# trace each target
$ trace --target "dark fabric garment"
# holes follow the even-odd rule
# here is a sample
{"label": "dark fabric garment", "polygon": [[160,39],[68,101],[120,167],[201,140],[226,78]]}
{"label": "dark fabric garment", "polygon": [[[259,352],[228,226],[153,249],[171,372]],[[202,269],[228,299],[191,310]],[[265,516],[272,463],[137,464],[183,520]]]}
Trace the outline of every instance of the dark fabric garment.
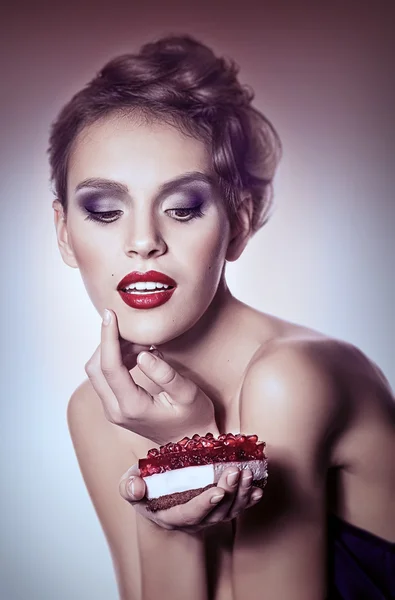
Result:
{"label": "dark fabric garment", "polygon": [[385,540],[350,524],[333,515],[329,515],[328,522],[328,593],[327,600],[395,600],[395,544]]}

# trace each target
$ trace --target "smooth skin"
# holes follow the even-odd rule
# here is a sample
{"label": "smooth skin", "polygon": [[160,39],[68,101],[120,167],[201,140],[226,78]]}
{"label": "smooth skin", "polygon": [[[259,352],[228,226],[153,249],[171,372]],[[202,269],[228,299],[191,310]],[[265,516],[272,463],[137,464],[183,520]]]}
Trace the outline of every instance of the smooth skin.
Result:
{"label": "smooth skin", "polygon": [[146,511],[145,502],[145,487],[144,480],[138,476],[138,469],[134,465],[122,478],[120,484],[120,494],[134,506],[137,512],[163,528],[170,530],[175,529],[189,533],[196,533],[210,526],[237,518],[244,510],[253,506],[262,498],[262,489],[252,487],[252,472],[248,468],[242,472],[231,468],[224,471],[216,487],[205,491],[188,502],[171,508],[153,513]]}
{"label": "smooth skin", "polygon": [[[188,600],[317,600],[325,597],[325,572],[326,512],[330,510],[345,520],[390,541],[395,542],[394,397],[382,372],[354,346],[253,309],[232,296],[224,279],[224,264],[240,257],[250,237],[251,204],[248,195],[244,197],[238,226],[228,222],[222,200],[215,190],[204,191],[203,216],[184,223],[185,211],[172,210],[190,203],[189,195],[180,192],[164,197],[158,193],[164,183],[189,172],[209,173],[211,159],[204,145],[167,124],[149,124],[107,119],[84,130],[77,140],[69,163],[68,184],[69,212],[65,220],[60,202],[54,201],[55,223],[60,251],[66,264],[79,269],[92,302],[101,315],[107,307],[114,318],[110,327],[102,326],[100,345],[86,366],[87,377],[70,398],[68,413],[70,431],[83,477],[109,544],[122,600],[157,599]],[[152,446],[208,431],[255,433],[268,444],[269,479],[261,499],[252,507],[252,490],[244,485],[244,477],[232,488],[223,474],[218,486],[175,510],[147,514],[142,497],[144,484],[135,471],[129,471]],[[141,311],[125,306],[116,290],[117,283],[129,271],[163,271],[178,282],[170,302],[154,309]],[[123,198],[110,194],[100,200],[98,212],[117,211],[114,222],[105,224],[87,221],[78,185],[98,177],[122,185],[127,190]],[[161,352],[154,368],[145,368],[136,358],[153,345]],[[210,499],[222,489],[225,497],[215,506]],[[134,495],[128,491],[133,476]]]}
{"label": "smooth skin", "polygon": [[[135,383],[129,372],[132,365],[130,349],[127,361],[123,358],[115,314],[107,310],[108,320],[103,320],[101,344],[84,367],[96,392],[100,396],[107,419],[111,422],[151,440],[158,445],[165,444],[169,440],[179,440],[186,431],[189,437],[198,432],[203,435],[209,431],[219,434],[216,423],[213,404],[206,394],[192,381],[182,376],[158,356],[143,351],[135,357],[142,372],[161,388],[161,392],[152,396],[144,389]],[[252,506],[262,497],[262,489],[252,487],[252,474],[249,469],[241,473],[233,468],[225,470],[215,488],[209,489],[185,504],[153,513],[146,510],[143,500],[145,493],[145,484],[135,464],[122,478],[120,485],[120,494],[133,505],[139,513],[165,529],[179,529],[192,533],[214,524],[232,520],[240,515],[243,510]],[[214,507],[219,501],[221,506]]]}

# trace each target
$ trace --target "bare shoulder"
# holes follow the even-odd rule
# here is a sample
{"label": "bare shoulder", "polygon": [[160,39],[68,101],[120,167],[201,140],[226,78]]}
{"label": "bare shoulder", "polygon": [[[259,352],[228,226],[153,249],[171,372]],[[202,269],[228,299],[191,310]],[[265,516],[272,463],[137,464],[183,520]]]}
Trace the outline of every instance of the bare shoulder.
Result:
{"label": "bare shoulder", "polygon": [[307,443],[307,437],[312,444],[315,436],[320,436],[333,420],[338,417],[339,409],[338,381],[330,366],[329,354],[334,351],[333,342],[320,337],[306,336],[293,336],[273,340],[256,353],[246,372],[241,393],[241,401],[244,413],[250,420],[254,414],[255,421],[265,423],[266,437],[269,433],[268,427],[279,441],[280,436],[293,437],[300,435]]}
{"label": "bare shoulder", "polygon": [[[332,398],[332,403],[339,394],[334,397],[332,391],[347,392],[349,396],[366,396],[366,391],[374,392],[376,396],[381,396],[384,402],[393,401],[394,396],[388,381],[381,369],[358,348],[354,345],[345,341],[329,337],[306,328],[292,326],[286,333],[273,338],[268,344],[263,344],[255,354],[245,373],[244,385],[269,385],[272,396],[274,389],[290,392],[289,385],[294,392],[302,387],[307,402],[309,400],[308,387],[314,386],[314,396],[321,404],[325,403],[325,399]],[[275,379],[276,385],[272,385]],[[364,394],[359,393],[363,390]]]}
{"label": "bare shoulder", "polygon": [[[310,330],[300,328],[292,330],[290,334],[277,337],[258,351],[249,365],[243,382],[241,401],[245,417],[249,421],[264,423],[266,437],[288,445],[292,440],[302,447],[319,448],[324,443],[339,438],[353,428],[361,415],[370,411],[380,411],[394,421],[395,407],[393,393],[383,373],[363,352],[353,345],[344,341],[328,337]],[[337,458],[328,456],[328,460],[335,462]]]}

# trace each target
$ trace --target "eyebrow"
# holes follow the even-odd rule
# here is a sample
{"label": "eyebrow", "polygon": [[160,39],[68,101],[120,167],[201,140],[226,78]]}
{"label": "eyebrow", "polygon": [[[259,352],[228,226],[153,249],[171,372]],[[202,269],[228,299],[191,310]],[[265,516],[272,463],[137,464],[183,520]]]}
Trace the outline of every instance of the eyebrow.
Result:
{"label": "eyebrow", "polygon": [[[186,173],[162,184],[156,194],[156,198],[160,198],[164,196],[169,195],[178,190],[180,187],[189,185],[193,183],[203,183],[206,185],[214,187],[216,182],[214,177],[209,174],[196,171]],[[119,182],[112,180],[100,178],[88,178],[79,183],[75,189],[76,193],[85,188],[119,196],[130,195],[129,190],[127,186]]]}

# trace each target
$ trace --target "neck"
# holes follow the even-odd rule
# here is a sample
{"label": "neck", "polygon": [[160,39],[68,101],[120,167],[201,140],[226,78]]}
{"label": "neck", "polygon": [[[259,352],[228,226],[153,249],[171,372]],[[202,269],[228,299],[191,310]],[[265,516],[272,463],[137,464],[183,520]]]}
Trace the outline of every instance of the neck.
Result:
{"label": "neck", "polygon": [[[246,305],[232,296],[223,277],[221,283],[210,305],[201,318],[193,327],[182,335],[156,347],[163,355],[164,360],[170,364],[182,375],[190,378],[207,393],[217,407],[225,407],[230,399],[230,391],[235,389],[246,365],[246,361],[256,349],[258,345],[253,332],[246,330]],[[236,340],[243,341],[240,346]]]}
{"label": "neck", "polygon": [[222,278],[215,295],[208,308],[199,320],[187,331],[180,336],[156,347],[168,359],[177,362],[187,367],[199,359],[202,353],[206,353],[215,350],[223,335],[230,327],[229,317],[231,312],[234,317],[234,309],[241,303],[232,296],[224,278]]}

